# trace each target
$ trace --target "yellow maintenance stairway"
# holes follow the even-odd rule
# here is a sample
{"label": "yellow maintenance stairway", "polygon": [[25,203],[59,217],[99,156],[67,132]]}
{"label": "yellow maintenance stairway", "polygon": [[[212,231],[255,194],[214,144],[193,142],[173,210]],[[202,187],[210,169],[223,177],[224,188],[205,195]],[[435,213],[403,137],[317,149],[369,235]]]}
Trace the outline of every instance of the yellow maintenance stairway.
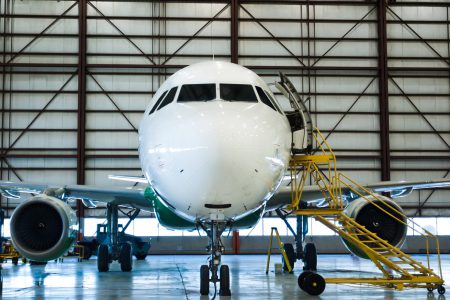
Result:
{"label": "yellow maintenance stairway", "polygon": [[[326,283],[368,284],[401,290],[405,288],[427,288],[429,292],[435,289],[441,294],[445,293],[444,282],[442,278],[439,244],[438,238],[409,219],[400,211],[385,201],[381,195],[374,194],[369,190],[359,185],[348,177],[337,171],[335,155],[317,128],[313,134],[318,150],[316,154],[308,155],[293,155],[290,164],[292,182],[291,186],[292,200],[290,209],[292,214],[313,217],[341,236],[349,247],[361,253],[366,257],[371,259],[381,272],[379,277],[371,278],[323,278],[314,272],[306,271],[301,274],[298,279],[299,286],[311,295],[317,295],[323,292]],[[355,221],[355,219],[346,215],[344,209],[347,203],[341,190],[349,191],[363,199],[395,220],[412,229],[424,238],[427,260],[426,265],[414,259],[410,256]],[[318,185],[326,202],[318,207],[305,206],[301,203],[303,187],[310,178]],[[430,257],[430,244],[435,242],[436,257]],[[432,258],[436,263],[437,268],[436,272],[431,268]]]}

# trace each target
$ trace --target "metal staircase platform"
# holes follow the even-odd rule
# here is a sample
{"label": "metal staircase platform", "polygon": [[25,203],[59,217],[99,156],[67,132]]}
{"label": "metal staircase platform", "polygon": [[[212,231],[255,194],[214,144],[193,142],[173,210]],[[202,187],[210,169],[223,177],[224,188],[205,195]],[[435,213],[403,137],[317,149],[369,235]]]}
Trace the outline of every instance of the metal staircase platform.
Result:
{"label": "metal staircase platform", "polygon": [[[336,157],[318,129],[312,134],[317,145],[319,154],[303,155],[293,155],[290,163],[291,171],[291,180],[292,202],[289,208],[292,214],[313,217],[339,235],[346,241],[364,253],[376,266],[381,272],[380,277],[370,278],[325,278],[325,283],[366,284],[401,290],[405,288],[426,288],[430,291],[436,288],[441,295],[445,292],[440,256],[439,243],[438,238],[416,224],[413,227],[407,224],[414,222],[407,219],[402,212],[386,204],[386,206],[375,203],[374,199],[383,203],[381,198],[336,170]],[[344,211],[346,204],[342,196],[342,189],[343,185],[355,194],[386,214],[416,231],[420,228],[420,234],[426,239],[427,265],[421,263],[358,223],[352,218],[346,215]],[[311,178],[322,192],[324,201],[319,207],[311,207],[301,202],[302,194],[306,181]],[[436,273],[430,266],[429,244],[432,239],[436,242],[438,272]]]}

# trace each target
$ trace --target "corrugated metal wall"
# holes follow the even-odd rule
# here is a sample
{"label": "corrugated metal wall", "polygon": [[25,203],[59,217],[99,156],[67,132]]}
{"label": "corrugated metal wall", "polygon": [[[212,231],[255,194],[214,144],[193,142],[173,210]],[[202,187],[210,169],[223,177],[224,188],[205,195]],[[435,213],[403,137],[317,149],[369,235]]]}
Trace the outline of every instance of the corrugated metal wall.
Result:
{"label": "corrugated metal wall", "polygon": [[[72,183],[104,185],[118,184],[105,178],[111,173],[140,175],[137,154],[137,129],[141,115],[156,89],[170,74],[191,63],[212,59],[237,62],[254,70],[270,83],[276,81],[278,70],[287,73],[308,102],[314,121],[336,151],[340,168],[361,183],[386,180],[442,178],[450,174],[450,20],[450,4],[446,1],[280,1],[233,0],[229,1],[34,1],[1,0],[0,14],[1,50],[1,179],[5,179],[62,184]],[[421,214],[449,215],[449,190],[434,192],[431,196],[429,191],[415,192],[403,202],[413,216],[422,205]],[[2,206],[14,205],[3,199]]]}

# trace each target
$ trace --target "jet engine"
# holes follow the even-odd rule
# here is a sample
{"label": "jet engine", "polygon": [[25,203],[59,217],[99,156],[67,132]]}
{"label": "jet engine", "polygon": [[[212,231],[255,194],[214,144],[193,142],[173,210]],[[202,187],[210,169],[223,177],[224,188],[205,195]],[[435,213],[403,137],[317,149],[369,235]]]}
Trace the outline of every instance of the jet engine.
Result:
{"label": "jet engine", "polygon": [[[358,223],[388,242],[395,247],[401,247],[405,240],[407,231],[406,218],[400,206],[391,199],[381,195],[376,195],[376,199],[374,196],[367,196],[365,197],[375,204],[371,203],[362,198],[357,199],[349,204],[345,210],[345,214],[353,219]],[[358,256],[364,258],[368,258],[368,256],[360,249],[353,244],[343,239],[342,239],[349,251]],[[359,240],[363,241],[368,239],[368,237],[362,236],[358,236]],[[374,248],[375,244],[368,243],[367,246]],[[379,208],[373,204],[379,205]],[[382,211],[380,208],[381,208],[387,212]]]}
{"label": "jet engine", "polygon": [[16,250],[25,257],[31,260],[44,262],[55,259],[63,255],[72,245],[75,240],[77,232],[77,219],[75,213],[68,204],[61,200],[47,195],[42,194],[34,197],[20,204],[13,212],[10,223],[11,239]]}

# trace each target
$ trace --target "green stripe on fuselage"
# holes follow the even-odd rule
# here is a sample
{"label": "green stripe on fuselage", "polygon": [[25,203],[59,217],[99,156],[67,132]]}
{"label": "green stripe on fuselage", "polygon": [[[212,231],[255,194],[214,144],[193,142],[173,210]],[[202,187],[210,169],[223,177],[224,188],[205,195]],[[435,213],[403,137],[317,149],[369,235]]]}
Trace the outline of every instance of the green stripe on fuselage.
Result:
{"label": "green stripe on fuselage", "polygon": [[232,230],[247,229],[254,227],[258,222],[261,218],[264,211],[264,207],[262,206],[261,208],[253,212],[248,215],[237,220],[232,223]]}
{"label": "green stripe on fuselage", "polygon": [[175,230],[191,230],[191,231],[196,229],[195,223],[191,221],[185,219],[176,214],[173,210],[163,203],[156,193],[151,187],[147,187],[144,194],[147,199],[152,202],[153,207],[157,218],[160,224],[167,228]]}
{"label": "green stripe on fuselage", "polygon": [[[144,193],[146,199],[151,202],[152,206],[160,224],[167,228],[175,230],[186,230],[191,231],[197,229],[195,222],[186,219],[178,215],[175,211],[175,209],[170,207],[163,202],[158,196],[155,191],[151,187],[147,187]],[[246,229],[254,227],[260,219],[264,211],[264,207],[261,208],[233,222],[232,223],[232,230]]]}

